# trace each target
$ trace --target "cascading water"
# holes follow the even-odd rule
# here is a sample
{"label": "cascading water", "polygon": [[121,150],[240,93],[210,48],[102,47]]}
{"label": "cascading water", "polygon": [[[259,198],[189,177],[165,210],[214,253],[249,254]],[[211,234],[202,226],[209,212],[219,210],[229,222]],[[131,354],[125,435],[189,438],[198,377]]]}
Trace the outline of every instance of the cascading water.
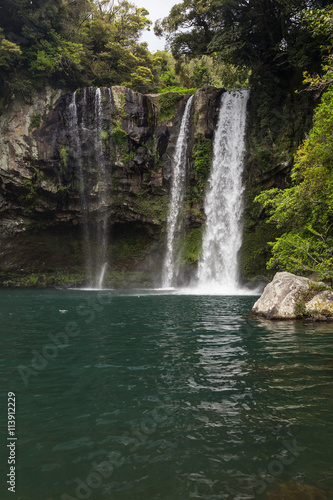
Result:
{"label": "cascading water", "polygon": [[213,161],[205,199],[206,224],[204,231],[202,247],[202,257],[199,263],[198,274],[198,282],[199,288],[204,288],[210,291],[216,290],[220,293],[230,294],[239,293],[237,254],[240,248],[242,239],[242,228],[241,224],[242,212],[242,197],[243,189],[242,182],[243,160],[245,145],[244,141],[246,118],[246,108],[249,94],[246,90],[235,93],[226,92],[222,97],[217,128],[214,141]]}
{"label": "cascading water", "polygon": [[96,136],[95,140],[96,162],[98,166],[97,186],[98,210],[99,211],[96,232],[96,241],[97,247],[95,267],[95,286],[100,289],[102,288],[107,264],[108,227],[108,209],[109,193],[108,178],[104,153],[103,148],[103,115],[102,96],[101,89],[97,87],[95,96]]}
{"label": "cascading water", "polygon": [[[80,194],[82,221],[84,237],[86,266],[87,275],[91,280],[94,288],[102,288],[107,265],[108,227],[108,216],[109,192],[111,179],[107,168],[103,145],[103,134],[108,132],[104,131],[105,114],[103,101],[112,102],[111,89],[106,89],[108,99],[103,99],[101,88],[85,90],[82,92],[80,104],[82,113],[78,113],[78,94],[74,92],[69,108],[69,127],[73,148],[75,155],[74,160],[78,168],[80,183]],[[93,144],[89,148],[89,160],[83,155],[81,143]],[[97,171],[95,185],[94,187],[90,186],[91,182],[91,174],[89,170],[89,165]],[[91,191],[95,193],[95,203],[91,199]],[[89,105],[93,98],[93,106]]]}
{"label": "cascading water", "polygon": [[75,91],[72,96],[72,100],[69,106],[69,129],[71,133],[71,141],[73,146],[74,156],[74,161],[78,167],[80,187],[79,185],[83,234],[84,238],[84,247],[86,270],[87,276],[91,276],[92,270],[92,263],[91,259],[92,255],[91,246],[91,237],[89,229],[88,217],[89,213],[89,203],[88,199],[84,172],[83,169],[82,158],[81,139],[80,134],[82,126],[79,129],[78,120],[77,97],[77,92]]}
{"label": "cascading water", "polygon": [[172,287],[177,277],[179,267],[175,248],[177,241],[177,234],[180,230],[182,221],[181,214],[183,207],[185,189],[187,154],[187,146],[189,135],[189,131],[191,108],[194,96],[191,96],[188,100],[182,120],[179,135],[177,140],[175,152],[172,164],[172,179],[170,205],[167,221],[167,245],[165,258],[163,267],[162,280],[162,287]]}

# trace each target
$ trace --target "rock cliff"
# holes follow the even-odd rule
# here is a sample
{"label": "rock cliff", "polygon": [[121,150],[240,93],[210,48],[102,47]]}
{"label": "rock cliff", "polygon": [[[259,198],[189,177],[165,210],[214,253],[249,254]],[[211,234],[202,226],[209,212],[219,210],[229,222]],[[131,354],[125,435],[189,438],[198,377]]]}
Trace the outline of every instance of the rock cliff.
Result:
{"label": "rock cliff", "polygon": [[[138,283],[151,284],[155,278],[153,270],[159,267],[163,252],[172,158],[182,115],[189,96],[175,93],[143,95],[123,87],[107,89],[87,88],[71,93],[48,88],[36,95],[31,104],[21,103],[15,100],[7,106],[0,118],[0,235],[1,281],[6,284],[54,284],[65,281],[81,281],[84,275],[84,244],[82,232],[82,203],[88,204],[89,224],[95,226],[104,209],[108,212],[110,239],[109,252],[113,270],[110,280],[123,286],[127,279],[136,281],[128,272],[137,272]],[[196,153],[199,148],[205,147],[207,178],[211,153],[209,149],[217,118],[221,90],[206,86],[198,91],[192,111],[192,126],[190,154],[189,193],[198,183],[202,175],[196,164]],[[187,232],[201,225],[204,218],[202,210],[204,181],[187,203]],[[107,206],[101,207],[100,191],[110,191]],[[101,179],[99,175],[101,156],[105,165],[106,178]]]}

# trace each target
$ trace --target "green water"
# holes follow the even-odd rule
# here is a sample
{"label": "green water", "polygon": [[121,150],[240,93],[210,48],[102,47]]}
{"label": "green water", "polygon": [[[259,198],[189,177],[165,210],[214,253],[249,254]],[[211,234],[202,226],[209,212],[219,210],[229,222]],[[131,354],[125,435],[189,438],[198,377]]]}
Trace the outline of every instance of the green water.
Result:
{"label": "green water", "polygon": [[[333,486],[332,365],[327,361],[333,359],[333,325],[296,322],[268,322],[251,319],[247,316],[257,297],[186,296],[144,291],[126,292],[0,290],[1,349],[0,354],[1,398],[1,499],[42,500],[61,500],[78,499],[107,500],[263,499],[269,491],[290,480],[321,488],[330,499]],[[16,493],[7,492],[7,394],[11,391],[16,395]]]}

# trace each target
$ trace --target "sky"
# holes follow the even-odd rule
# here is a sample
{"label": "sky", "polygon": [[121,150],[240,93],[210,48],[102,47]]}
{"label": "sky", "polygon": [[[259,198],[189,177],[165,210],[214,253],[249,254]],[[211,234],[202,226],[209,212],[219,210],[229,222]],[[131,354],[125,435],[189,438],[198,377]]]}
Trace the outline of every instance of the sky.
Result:
{"label": "sky", "polygon": [[[131,3],[133,3],[139,7],[143,7],[147,9],[150,13],[149,18],[154,24],[156,20],[167,16],[169,13],[173,5],[182,1],[180,0],[131,0]],[[145,31],[142,36],[140,41],[144,41],[148,43],[150,52],[154,52],[157,50],[164,50],[165,46],[165,40],[162,38],[157,38],[154,34],[152,24],[150,31]]]}

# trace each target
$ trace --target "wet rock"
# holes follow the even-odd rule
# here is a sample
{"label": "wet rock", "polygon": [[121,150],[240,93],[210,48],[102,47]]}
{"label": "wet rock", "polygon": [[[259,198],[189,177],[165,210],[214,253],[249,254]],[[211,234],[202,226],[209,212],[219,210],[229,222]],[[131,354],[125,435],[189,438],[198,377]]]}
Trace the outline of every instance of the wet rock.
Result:
{"label": "wet rock", "polygon": [[224,91],[223,89],[217,89],[209,85],[205,85],[196,92],[193,114],[194,112],[194,135],[201,135],[207,138],[213,138],[215,130],[219,112],[220,97]]}
{"label": "wet rock", "polygon": [[[60,266],[72,266],[71,253],[56,249],[54,238],[48,233],[54,229],[58,233],[57,240],[77,248],[82,244],[81,222],[87,217],[82,211],[82,199],[89,205],[88,221],[91,226],[95,225],[101,211],[108,210],[110,229],[117,223],[128,227],[128,223],[147,226],[152,239],[163,238],[170,184],[172,160],[182,117],[189,95],[177,95],[176,106],[172,107],[168,120],[159,120],[158,96],[144,95],[124,87],[101,88],[98,95],[95,87],[82,88],[75,93],[48,88],[36,94],[31,104],[14,101],[8,104],[0,116],[0,253],[3,267],[10,269],[21,268],[23,258],[27,270],[42,263],[45,268],[56,269]],[[221,91],[207,86],[198,97],[198,122],[195,132],[212,137]],[[102,180],[98,174],[101,155],[104,159],[106,174]],[[108,190],[110,195],[105,208],[99,194]],[[29,237],[33,234],[37,240],[32,243]],[[55,251],[61,258],[55,262]],[[42,257],[38,249],[44,249]]]}
{"label": "wet rock", "polygon": [[266,496],[265,500],[328,500],[328,497],[324,491],[316,487],[304,484],[301,484],[294,481],[289,481],[289,482],[282,484],[278,489],[268,492]]}

